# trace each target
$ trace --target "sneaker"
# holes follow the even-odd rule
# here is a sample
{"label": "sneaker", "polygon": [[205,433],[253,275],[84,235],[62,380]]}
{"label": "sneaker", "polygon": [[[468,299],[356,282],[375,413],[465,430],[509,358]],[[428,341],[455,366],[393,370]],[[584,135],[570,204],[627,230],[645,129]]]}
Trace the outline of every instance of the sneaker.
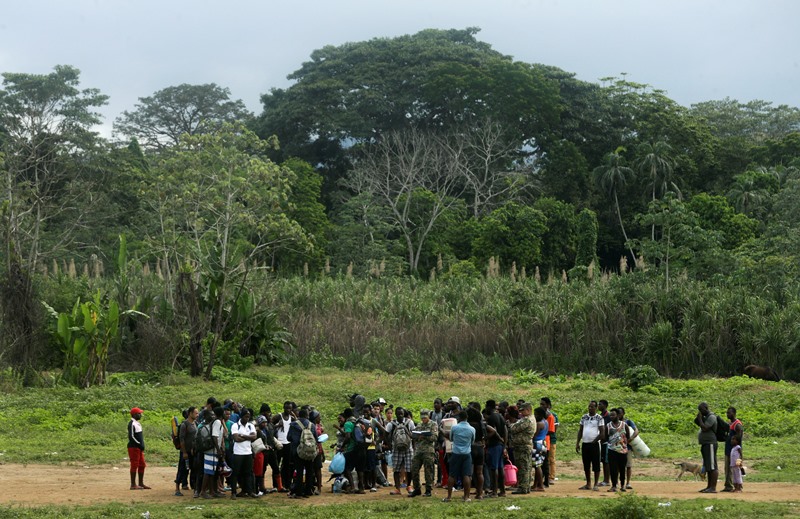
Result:
{"label": "sneaker", "polygon": [[433,494],[429,491],[427,491],[423,494],[423,497],[431,497],[432,495]]}
{"label": "sneaker", "polygon": [[182,497],[184,494],[179,491],[175,491],[174,496]]}
{"label": "sneaker", "polygon": [[604,481],[602,482],[601,482],[596,486],[603,487],[609,486],[609,483]]}
{"label": "sneaker", "polygon": [[370,491],[371,493],[375,493],[377,492],[377,488],[376,487],[372,487],[371,489],[370,487]]}

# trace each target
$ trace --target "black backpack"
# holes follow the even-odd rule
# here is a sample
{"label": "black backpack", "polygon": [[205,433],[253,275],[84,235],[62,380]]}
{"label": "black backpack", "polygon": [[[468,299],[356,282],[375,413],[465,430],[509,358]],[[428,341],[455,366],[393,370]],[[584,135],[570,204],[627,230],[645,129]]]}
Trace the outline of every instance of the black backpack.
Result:
{"label": "black backpack", "polygon": [[214,449],[214,441],[211,429],[212,424],[204,424],[199,425],[194,441],[194,452],[203,452]]}
{"label": "black backpack", "polygon": [[725,442],[727,438],[729,429],[729,424],[718,415],[716,415],[716,428],[715,432],[716,436],[718,442]]}

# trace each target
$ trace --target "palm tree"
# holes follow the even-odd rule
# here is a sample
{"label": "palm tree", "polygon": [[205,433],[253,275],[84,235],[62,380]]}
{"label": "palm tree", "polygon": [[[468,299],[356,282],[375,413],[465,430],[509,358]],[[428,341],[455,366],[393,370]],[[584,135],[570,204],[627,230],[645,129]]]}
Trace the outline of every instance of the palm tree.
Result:
{"label": "palm tree", "polygon": [[[630,177],[634,176],[634,171],[630,168],[624,165],[624,159],[621,154],[624,150],[623,146],[612,152],[605,155],[603,165],[598,167],[593,170],[593,175],[598,186],[613,197],[621,229],[626,245],[629,241],[621,215],[620,208],[617,191],[624,186]],[[631,247],[629,249],[632,257],[635,261],[636,256]]]}
{"label": "palm tree", "polygon": [[[671,176],[676,162],[671,158],[672,148],[666,141],[660,140],[653,144],[649,143],[642,143],[639,147],[640,156],[642,157],[639,163],[639,168],[641,172],[649,176],[652,188],[652,201],[655,201],[659,190],[662,195],[666,193],[670,187],[678,194],[678,199],[682,197],[679,189],[675,183],[671,181]],[[655,241],[655,225],[651,226],[651,239]]]}
{"label": "palm tree", "polygon": [[758,186],[754,175],[745,173],[736,176],[734,184],[729,191],[727,195],[736,209],[742,213],[748,215],[766,199],[768,192],[764,189]]}

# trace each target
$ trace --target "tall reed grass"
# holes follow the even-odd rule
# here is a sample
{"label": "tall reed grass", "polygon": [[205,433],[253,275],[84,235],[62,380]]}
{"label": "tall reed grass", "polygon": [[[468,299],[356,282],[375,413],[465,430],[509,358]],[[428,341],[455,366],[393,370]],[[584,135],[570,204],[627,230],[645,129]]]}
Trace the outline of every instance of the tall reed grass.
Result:
{"label": "tall reed grass", "polygon": [[800,378],[800,302],[797,297],[782,305],[742,287],[713,285],[681,278],[668,292],[655,276],[645,273],[606,277],[589,283],[553,281],[541,285],[535,278],[452,279],[427,281],[411,278],[361,279],[350,277],[263,279],[265,303],[278,310],[282,322],[294,335],[293,360],[394,371],[411,368],[427,370],[442,368],[500,372],[526,368],[547,372],[594,372],[619,373],[632,365],[649,364],[669,376],[737,375],[747,363],[770,364],[787,377]]}

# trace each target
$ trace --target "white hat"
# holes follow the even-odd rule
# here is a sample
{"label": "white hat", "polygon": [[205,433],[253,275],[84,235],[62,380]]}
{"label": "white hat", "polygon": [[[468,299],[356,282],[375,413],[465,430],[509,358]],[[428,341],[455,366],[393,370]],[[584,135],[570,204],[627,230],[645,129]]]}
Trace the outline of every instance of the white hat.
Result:
{"label": "white hat", "polygon": [[387,403],[385,399],[381,397],[376,401],[380,404],[385,405]]}
{"label": "white hat", "polygon": [[460,405],[460,401],[459,397],[455,396],[453,396],[447,401],[452,402],[454,402]]}

